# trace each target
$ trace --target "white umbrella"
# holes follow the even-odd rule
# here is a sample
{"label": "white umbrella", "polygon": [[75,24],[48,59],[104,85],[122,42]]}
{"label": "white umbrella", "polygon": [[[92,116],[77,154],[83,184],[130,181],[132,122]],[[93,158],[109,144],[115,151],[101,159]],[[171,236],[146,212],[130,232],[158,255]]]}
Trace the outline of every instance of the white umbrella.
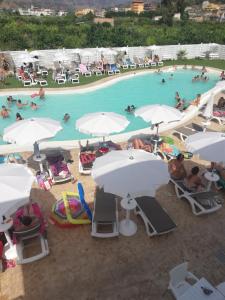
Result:
{"label": "white umbrella", "polygon": [[3,136],[3,140],[6,142],[12,143],[23,146],[24,145],[34,145],[34,149],[35,157],[34,157],[40,164],[40,168],[43,172],[43,167],[41,163],[45,156],[41,156],[39,151],[39,147],[37,142],[54,137],[62,128],[60,122],[53,120],[49,118],[30,118],[16,122],[9,126],[4,129]]}
{"label": "white umbrella", "polygon": [[[168,183],[169,179],[168,167],[166,163],[153,154],[142,150],[119,150],[110,152],[103,156],[96,159],[93,166],[92,175],[98,186],[103,187],[105,192],[113,193],[123,198],[123,200],[127,206],[135,204],[134,196],[135,197],[146,195],[154,196],[157,189],[163,184]],[[127,210],[126,220],[123,220],[120,224],[120,230],[123,235],[133,235],[136,231],[136,224],[129,219],[129,211]]]}
{"label": "white umbrella", "polygon": [[200,155],[202,159],[214,162],[218,162],[225,161],[225,134],[220,132],[201,132],[190,136],[186,139],[185,143],[187,147],[188,151],[192,152],[192,153]]}
{"label": "white umbrella", "polygon": [[35,179],[32,173],[28,168],[18,164],[0,164],[0,189],[1,193],[0,202],[0,218],[9,216],[16,211],[19,207],[24,205],[28,203],[29,201],[30,190]]}
{"label": "white umbrella", "polygon": [[25,53],[18,56],[18,61],[20,61],[22,63],[29,63],[36,62],[39,60],[33,57],[28,53]]}
{"label": "white umbrella", "polygon": [[54,61],[70,61],[71,59],[67,54],[66,52],[62,51],[63,52],[59,52],[55,53],[54,57],[53,58]]}
{"label": "white umbrella", "polygon": [[93,113],[87,114],[82,117],[76,121],[76,129],[83,133],[90,134],[96,136],[105,136],[110,134],[114,132],[120,132],[126,128],[128,126],[129,122],[124,116],[111,112],[95,112],[97,113]]}
{"label": "white umbrella", "polygon": [[160,46],[154,45],[150,46],[148,46],[147,49],[149,49],[153,51],[157,50],[161,47]]}
{"label": "white umbrella", "polygon": [[142,118],[147,122],[151,122],[153,124],[162,123],[160,122],[168,123],[174,121],[180,120],[183,116],[181,112],[175,108],[165,105],[156,104],[154,105],[147,105],[135,110],[135,116],[138,116]]}
{"label": "white umbrella", "polygon": [[[156,134],[158,137],[158,134],[159,124],[163,123],[167,123],[180,120],[183,116],[181,112],[175,108],[165,105],[156,104],[154,105],[147,105],[135,110],[135,116],[138,116],[142,118],[147,122],[151,122],[151,124],[156,126],[157,130]],[[154,150],[154,152],[156,152],[157,144],[157,138],[156,140]]]}
{"label": "white umbrella", "polygon": [[36,56],[40,56],[41,55],[40,51],[36,50],[33,50],[35,51],[31,51],[29,54],[33,57]]}

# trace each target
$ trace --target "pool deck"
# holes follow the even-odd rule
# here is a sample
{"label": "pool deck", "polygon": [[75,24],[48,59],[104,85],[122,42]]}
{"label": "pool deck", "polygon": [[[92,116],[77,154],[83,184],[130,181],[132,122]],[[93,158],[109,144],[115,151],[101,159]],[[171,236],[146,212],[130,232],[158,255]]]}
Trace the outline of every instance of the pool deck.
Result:
{"label": "pool deck", "polygon": [[[194,216],[187,202],[176,197],[173,185],[169,183],[158,190],[156,195],[157,199],[177,225],[176,231],[166,235],[149,238],[146,234],[142,220],[131,213],[131,218],[137,223],[138,229],[136,235],[129,237],[119,236],[118,238],[104,239],[93,238],[90,234],[91,226],[85,225],[70,229],[61,229],[49,223],[48,228],[48,241],[50,249],[50,255],[39,261],[25,265],[19,265],[0,274],[0,300],[7,300],[72,300],[76,299],[87,300],[125,300],[129,299],[136,300],[173,300],[171,293],[167,290],[169,279],[169,270],[184,261],[189,261],[189,270],[199,278],[206,277],[214,286],[225,280],[225,205],[217,212],[209,215],[198,217]],[[31,193],[31,198],[37,200],[44,212],[44,216],[48,219],[52,205],[60,196],[62,191],[76,191],[76,185],[68,183],[60,185],[54,185],[50,191],[43,191],[35,186]],[[72,165],[72,171],[75,177],[83,183],[87,201],[93,206],[95,184],[91,176],[83,176],[78,173],[78,149],[74,149],[70,152],[74,161]],[[203,170],[208,163],[195,157],[191,160],[185,160],[185,166],[188,170],[196,164]],[[24,158],[28,158],[28,164],[35,173],[38,167],[31,159],[32,153],[23,153]],[[219,131],[225,128],[212,122],[211,128]],[[180,149],[184,149],[184,144],[177,139],[173,137],[176,144]],[[124,213],[119,204],[119,215],[120,219],[124,217]],[[201,122],[201,118],[197,117],[192,121]],[[220,195],[225,199],[225,194],[223,190]],[[167,131],[166,135],[171,136],[171,131]],[[125,148],[127,144],[121,144]]]}
{"label": "pool deck", "polygon": [[[66,93],[70,94],[75,92],[82,93],[95,90],[106,86],[111,85],[121,80],[124,80],[133,76],[139,76],[146,73],[152,73],[156,72],[156,69],[149,70],[141,70],[135,69],[130,72],[116,75],[112,77],[108,77],[92,83],[85,86],[79,86],[72,88],[58,88],[52,89],[50,88],[46,89],[46,94],[51,94],[60,93],[64,94]],[[216,86],[210,90],[201,95],[201,100],[200,105],[201,106],[197,107],[190,105],[186,111],[185,110],[184,116],[180,121],[167,124],[162,124],[159,129],[159,132],[164,134],[168,130],[182,125],[189,121],[194,117],[198,115],[199,108],[207,102],[211,96],[212,92],[216,95],[220,94],[225,88],[225,82],[218,82]],[[62,147],[66,149],[71,149],[79,147],[79,140],[68,140],[66,141],[53,141],[43,142],[39,145],[41,149],[45,149],[51,147]],[[120,134],[111,136],[114,142],[122,142],[127,141],[130,137],[134,135],[138,135],[142,133],[147,134],[152,134],[155,132],[149,128],[144,128],[146,129],[142,129],[130,132]],[[0,154],[10,153],[14,152],[18,152],[31,151],[33,146],[26,146],[10,145],[6,145],[0,145]],[[36,90],[35,88],[27,90],[28,89],[15,89],[0,91],[0,95],[18,94],[22,94],[29,95]],[[165,72],[172,72],[184,68],[181,66],[168,66],[159,68]],[[211,72],[217,73],[219,75],[221,70],[214,68],[206,67]],[[99,141],[99,138],[93,138],[88,140],[92,143]],[[201,67],[195,67],[195,70],[201,71]],[[187,68],[191,69],[191,66],[187,66]],[[84,138],[83,142],[87,140]]]}

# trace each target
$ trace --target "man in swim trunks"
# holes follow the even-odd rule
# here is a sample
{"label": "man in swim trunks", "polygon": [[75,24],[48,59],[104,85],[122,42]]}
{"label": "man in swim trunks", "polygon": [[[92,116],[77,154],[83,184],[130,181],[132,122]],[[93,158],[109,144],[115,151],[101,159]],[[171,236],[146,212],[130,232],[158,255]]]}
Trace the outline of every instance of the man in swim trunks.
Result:
{"label": "man in swim trunks", "polygon": [[19,101],[18,99],[16,104],[18,109],[22,109],[23,107],[28,105],[28,102],[24,103],[22,103],[22,102],[19,98]]}
{"label": "man in swim trunks", "polygon": [[168,165],[168,169],[171,177],[172,178],[176,180],[181,180],[185,178],[187,174],[187,173],[183,164],[184,160],[184,157],[182,153],[178,154],[176,158],[169,161]]}

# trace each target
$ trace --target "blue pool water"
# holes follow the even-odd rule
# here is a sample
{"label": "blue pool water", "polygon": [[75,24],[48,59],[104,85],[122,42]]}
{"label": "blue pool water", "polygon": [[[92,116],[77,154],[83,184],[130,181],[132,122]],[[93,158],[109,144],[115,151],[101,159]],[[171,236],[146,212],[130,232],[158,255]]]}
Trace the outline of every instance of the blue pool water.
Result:
{"label": "blue pool water", "polygon": [[[34,117],[49,117],[58,120],[62,120],[64,114],[69,113],[71,117],[67,124],[62,123],[64,129],[56,135],[52,140],[75,140],[89,137],[88,135],[80,133],[75,130],[75,121],[86,113],[102,111],[112,111],[126,116],[129,120],[130,124],[124,132],[132,131],[145,128],[149,125],[140,118],[137,118],[127,113],[123,110],[128,106],[134,104],[137,108],[144,105],[157,103],[175,106],[175,92],[178,91],[181,97],[190,101],[195,98],[197,93],[201,94],[214,87],[218,79],[215,73],[209,74],[210,80],[206,82],[196,82],[192,83],[192,78],[196,75],[197,71],[185,70],[179,70],[173,73],[173,79],[170,79],[170,73],[165,73],[161,74],[151,73],[138,76],[134,76],[111,85],[91,92],[83,93],[74,92],[74,94],[69,94],[63,95],[61,94],[47,95],[45,101],[27,96],[18,96],[14,95],[15,98],[19,98],[25,101],[34,101],[39,105],[39,109],[35,112],[28,106],[19,110],[14,104],[9,108],[11,109],[10,118],[6,119],[0,119],[0,134],[2,134],[4,128],[14,122],[16,113],[19,112],[23,118]],[[1,106],[6,105],[6,97],[1,96],[0,99]],[[163,77],[166,81],[165,85],[161,83]],[[4,143],[0,138],[0,144]]]}

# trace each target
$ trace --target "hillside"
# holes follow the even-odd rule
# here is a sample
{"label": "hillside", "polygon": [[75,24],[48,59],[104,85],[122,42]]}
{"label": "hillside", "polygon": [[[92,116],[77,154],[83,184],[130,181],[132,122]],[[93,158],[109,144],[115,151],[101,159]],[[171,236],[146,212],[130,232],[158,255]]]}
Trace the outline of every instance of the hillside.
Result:
{"label": "hillside", "polygon": [[10,0],[2,0],[4,1],[0,1],[1,2],[0,7],[5,8],[29,7],[32,5],[39,7],[57,9],[68,10],[80,7],[94,7],[98,8],[105,7],[112,7],[121,4],[127,4],[131,3],[131,0],[62,0]]}

